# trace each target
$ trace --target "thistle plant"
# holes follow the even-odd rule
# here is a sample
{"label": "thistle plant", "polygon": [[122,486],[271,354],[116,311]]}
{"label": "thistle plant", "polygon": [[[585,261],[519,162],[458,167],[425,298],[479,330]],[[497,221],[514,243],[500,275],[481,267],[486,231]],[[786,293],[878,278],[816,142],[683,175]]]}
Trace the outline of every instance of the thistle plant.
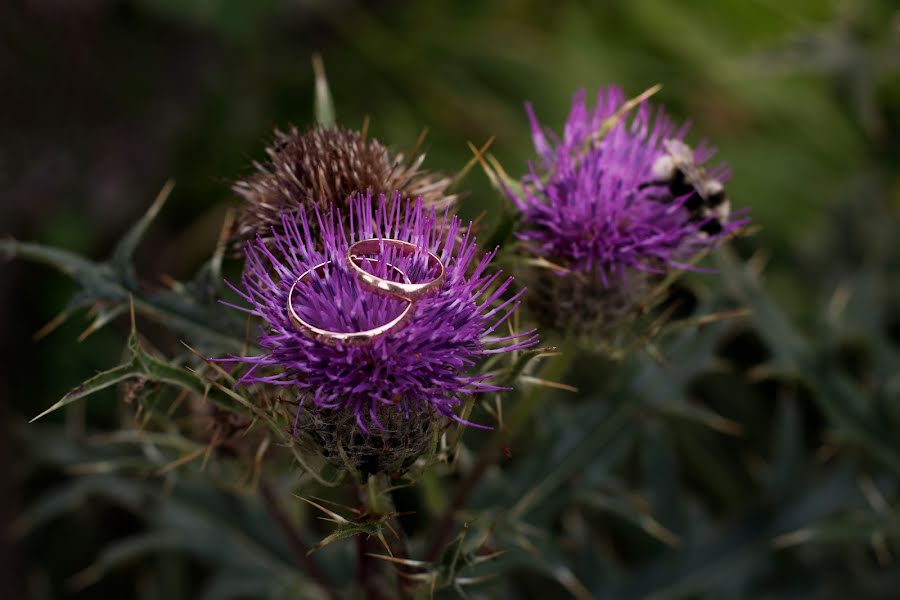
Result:
{"label": "thistle plant", "polygon": [[[580,92],[559,135],[543,127],[527,106],[535,155],[522,178],[509,178],[496,158],[476,150],[510,212],[491,235],[456,215],[458,178],[423,170],[423,154],[407,159],[383,142],[338,125],[319,64],[315,125],[277,130],[266,159],[233,186],[239,201],[234,222],[226,217],[218,244],[193,278],[160,286],[136,271],[132,257],[173,189],[170,184],[104,260],[92,260],[62,249],[9,239],[0,242],[2,254],[52,265],[75,280],[78,290],[55,324],[86,308],[92,319],[85,336],[120,320],[129,322],[122,363],[90,377],[37,417],[53,413],[104,389],[121,391],[122,426],[114,431],[74,437],[52,422],[29,425],[22,436],[61,481],[17,521],[15,531],[31,532],[70,513],[114,505],[135,518],[136,531],[114,541],[71,578],[72,586],[88,588],[112,570],[140,567],[166,581],[168,560],[186,560],[185,591],[208,598],[423,598],[472,592],[482,597],[744,597],[799,594],[795,581],[780,587],[786,563],[813,580],[824,568],[869,582],[875,591],[895,590],[896,506],[900,452],[892,434],[898,359],[866,314],[857,325],[883,349],[872,370],[855,377],[798,331],[763,288],[759,256],[745,263],[728,243],[749,221],[724,194],[730,171],[714,160],[713,151],[649,102],[658,87],[632,98],[615,86],[601,89],[592,107]],[[685,319],[670,324],[674,280],[695,294],[697,306]],[[829,319],[853,302],[835,292],[821,328],[838,355],[842,331]],[[429,294],[390,292],[427,283]],[[812,436],[807,412],[826,424]],[[854,280],[853,294],[865,297],[868,282]],[[630,352],[654,334],[647,352]]]}

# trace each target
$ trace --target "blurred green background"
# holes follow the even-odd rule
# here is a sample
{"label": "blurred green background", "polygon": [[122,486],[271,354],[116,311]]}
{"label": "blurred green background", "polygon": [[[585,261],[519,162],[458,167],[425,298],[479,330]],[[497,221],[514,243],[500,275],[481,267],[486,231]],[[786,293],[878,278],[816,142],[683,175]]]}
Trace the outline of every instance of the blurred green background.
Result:
{"label": "blurred green background", "polygon": [[[15,0],[0,7],[0,234],[56,244],[99,259],[171,177],[176,190],[139,254],[139,269],[150,282],[189,276],[214,246],[226,207],[236,203],[228,188],[262,153],[273,128],[312,122],[312,52],[323,55],[340,123],[355,127],[370,119],[369,131],[398,151],[410,150],[423,129],[428,128],[426,167],[454,173],[472,157],[466,142],[479,145],[494,135],[493,153],[512,175],[521,173],[532,149],[522,101],[531,100],[544,124],[560,129],[573,92],[615,82],[633,95],[659,82],[664,87],[657,97],[676,118],[692,120],[691,140],[709,139],[735,171],[729,189],[735,206],[749,208],[758,231],[737,245],[742,257],[768,257],[764,278],[769,293],[810,341],[819,343],[822,314],[848,306],[832,353],[863,387],[891,397],[896,412],[884,415],[886,427],[896,432],[900,381],[894,367],[900,333],[900,77],[900,11],[890,1],[756,0],[465,1],[177,0]],[[74,285],[46,269],[16,262],[0,264],[0,335],[3,351],[0,388],[2,518],[4,531],[58,473],[34,469],[42,458],[20,440],[23,423],[88,375],[115,363],[121,354],[125,322],[75,343],[86,322],[76,318],[37,343],[31,337],[63,307]],[[0,590],[16,590],[9,597],[131,597],[135,572],[122,571],[102,583],[75,593],[64,582],[87,565],[105,542],[138,526],[127,513],[74,516],[24,538],[5,534],[0,551]],[[465,179],[461,213],[470,218],[495,210],[499,199],[477,168]],[[81,407],[82,428],[104,428],[117,423],[116,396],[111,391]],[[823,417],[812,404],[804,414],[816,432]]]}

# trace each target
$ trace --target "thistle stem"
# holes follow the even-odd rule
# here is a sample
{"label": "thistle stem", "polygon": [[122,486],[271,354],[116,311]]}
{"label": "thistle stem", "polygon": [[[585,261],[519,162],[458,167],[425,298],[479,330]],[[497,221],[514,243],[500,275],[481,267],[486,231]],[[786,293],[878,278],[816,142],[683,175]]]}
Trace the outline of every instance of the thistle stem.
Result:
{"label": "thistle stem", "polygon": [[[367,553],[374,551],[382,551],[382,547],[377,547],[371,539],[358,534],[357,539],[358,559],[357,580],[365,592],[367,599],[378,600],[391,597],[380,588],[377,576],[378,567]],[[394,512],[395,508],[391,494],[388,490],[389,482],[383,474],[370,476],[366,484],[356,486],[357,496],[369,515],[376,518]],[[396,558],[404,559],[409,557],[405,532],[397,519],[393,516],[390,520],[391,533],[396,533],[397,539],[395,543],[388,542],[389,536],[385,536],[384,540],[390,548],[389,552]],[[407,582],[403,579],[400,569],[396,568],[396,597],[402,599],[410,598],[406,588]]]}
{"label": "thistle stem", "polygon": [[340,600],[340,597],[313,560],[307,553],[308,549],[295,528],[289,517],[282,507],[275,491],[268,482],[260,481],[258,485],[259,496],[266,510],[270,517],[282,532],[298,564],[325,592],[331,600]]}
{"label": "thistle stem", "polygon": [[378,579],[377,567],[368,553],[372,550],[369,538],[362,535],[356,535],[357,555],[357,561],[356,578],[366,600],[382,600],[386,598],[383,592],[380,588],[380,583]]}

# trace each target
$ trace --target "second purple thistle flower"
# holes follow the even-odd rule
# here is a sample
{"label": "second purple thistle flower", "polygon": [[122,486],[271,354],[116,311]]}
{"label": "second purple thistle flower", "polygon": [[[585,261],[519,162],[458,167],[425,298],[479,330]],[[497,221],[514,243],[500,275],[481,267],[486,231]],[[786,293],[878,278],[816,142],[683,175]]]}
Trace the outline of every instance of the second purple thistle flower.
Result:
{"label": "second purple thistle flower", "polygon": [[[374,199],[368,194],[352,199],[348,215],[334,208],[327,213],[300,210],[283,215],[283,227],[268,240],[260,239],[246,246],[245,270],[240,285],[232,287],[250,306],[236,307],[262,319],[257,342],[264,352],[258,355],[223,359],[248,366],[238,383],[280,386],[300,402],[299,414],[306,412],[326,420],[352,423],[353,432],[376,435],[387,429],[396,429],[401,421],[419,422],[424,416],[462,421],[455,411],[466,395],[502,390],[490,382],[490,375],[478,372],[478,362],[489,355],[534,346],[538,339],[533,332],[511,334],[500,329],[517,305],[520,293],[508,294],[512,279],[487,270],[495,252],[481,254],[468,228],[464,231],[458,218],[425,208],[421,201]],[[348,332],[371,330],[396,318],[407,306],[404,300],[371,292],[347,264],[347,250],[354,242],[373,238],[389,238],[410,243],[434,254],[444,266],[444,278],[437,292],[415,300],[405,324],[364,344],[352,344],[316,339],[298,330],[287,309],[288,292],[301,276],[311,270],[292,306],[305,322],[327,331]],[[420,256],[387,253],[358,263],[381,277],[417,282],[432,279],[425,251]]]}
{"label": "second purple thistle flower", "polygon": [[531,270],[526,282],[532,291],[531,304],[543,325],[591,337],[610,335],[617,324],[638,306],[669,270],[687,268],[686,262],[702,250],[713,247],[748,221],[730,215],[730,203],[723,186],[730,172],[726,165],[705,166],[715,151],[703,143],[692,149],[683,140],[688,127],[676,127],[661,108],[655,109],[644,100],[630,113],[622,113],[628,99],[618,87],[600,89],[594,108],[587,106],[584,92],[577,93],[561,135],[542,129],[530,105],[526,105],[537,155],[517,189],[506,190],[522,218],[517,233],[526,250],[541,266]]}

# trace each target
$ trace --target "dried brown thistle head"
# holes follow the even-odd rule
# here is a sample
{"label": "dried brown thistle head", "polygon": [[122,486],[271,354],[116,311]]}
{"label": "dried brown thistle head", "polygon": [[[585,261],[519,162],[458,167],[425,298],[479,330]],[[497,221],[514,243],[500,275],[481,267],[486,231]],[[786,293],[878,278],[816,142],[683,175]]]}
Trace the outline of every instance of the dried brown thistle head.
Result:
{"label": "dried brown thistle head", "polygon": [[423,170],[424,153],[408,160],[403,154],[393,154],[377,139],[367,138],[360,132],[343,128],[315,128],[301,134],[295,126],[285,132],[276,130],[274,142],[266,149],[269,159],[266,163],[254,162],[256,172],[234,184],[232,189],[246,201],[238,215],[231,236],[232,249],[240,250],[246,241],[258,237],[269,238],[273,227],[280,231],[282,215],[294,209],[316,207],[323,209],[333,202],[340,207],[353,195],[370,191],[375,194],[400,192],[402,197],[422,198],[425,205],[440,211],[453,204],[457,196],[447,193],[453,179]]}

